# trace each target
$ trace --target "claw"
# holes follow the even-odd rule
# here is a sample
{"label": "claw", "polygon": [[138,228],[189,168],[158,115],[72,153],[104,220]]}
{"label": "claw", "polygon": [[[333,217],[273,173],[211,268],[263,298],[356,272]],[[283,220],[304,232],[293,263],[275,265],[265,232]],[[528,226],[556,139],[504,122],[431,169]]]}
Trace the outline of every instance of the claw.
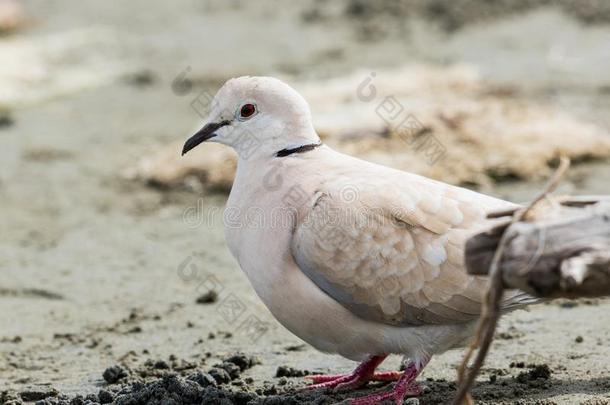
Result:
{"label": "claw", "polygon": [[398,404],[402,404],[404,399],[408,397],[415,397],[419,396],[423,393],[423,389],[418,385],[412,382],[410,385],[402,387],[396,387],[388,392],[378,393],[350,400],[350,405],[374,405],[389,400],[394,400]]}
{"label": "claw", "polygon": [[418,396],[422,394],[423,390],[419,385],[414,382],[427,363],[430,358],[426,358],[421,362],[410,362],[404,372],[392,371],[375,373],[375,370],[388,355],[372,356],[361,364],[351,373],[347,374],[325,375],[313,375],[305,377],[311,380],[315,383],[304,388],[307,389],[332,388],[336,390],[355,389],[365,384],[369,381],[397,381],[390,391],[380,392],[353,399],[349,403],[352,405],[371,405],[378,404],[384,401],[393,400],[397,404],[401,404],[406,397]]}
{"label": "claw", "polygon": [[425,365],[425,364],[419,365],[411,362],[398,381],[391,390],[384,392],[377,393],[354,399],[350,401],[350,405],[371,405],[380,403],[387,400],[394,400],[398,404],[402,404],[405,397],[418,396],[422,394],[423,389],[413,381],[417,378],[417,377]]}
{"label": "claw", "polygon": [[[385,371],[383,372],[376,372],[370,377],[368,381],[398,381],[403,372],[399,371]],[[313,375],[305,376],[306,379],[311,380],[313,384],[318,384],[336,380],[349,376],[349,374],[336,374],[332,375]]]}
{"label": "claw", "polygon": [[[333,388],[339,390],[357,388],[365,384],[369,381],[375,379],[375,370],[383,361],[388,355],[380,355],[378,356],[372,356],[361,364],[352,372],[348,374],[330,375],[316,375],[308,376],[306,377],[315,383],[304,388],[306,389]],[[377,373],[382,376],[380,381],[388,381],[390,374],[386,373]]]}

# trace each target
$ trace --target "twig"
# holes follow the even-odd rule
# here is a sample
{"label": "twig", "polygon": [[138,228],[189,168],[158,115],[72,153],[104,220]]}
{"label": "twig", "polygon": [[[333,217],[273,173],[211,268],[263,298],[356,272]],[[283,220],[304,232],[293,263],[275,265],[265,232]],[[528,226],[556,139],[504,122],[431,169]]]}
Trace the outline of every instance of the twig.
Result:
{"label": "twig", "polygon": [[[461,405],[465,403],[469,405],[473,403],[469,391],[483,364],[490,347],[501,312],[501,302],[503,295],[503,289],[502,274],[499,270],[499,264],[509,239],[509,230],[512,225],[523,220],[528,213],[542,200],[555,190],[569,167],[571,161],[566,157],[562,157],[559,166],[540,194],[524,209],[518,210],[514,213],[511,222],[502,235],[492,260],[489,273],[490,281],[486,294],[474,341],[469,347],[463,360],[458,370],[459,387],[452,403],[454,405]],[[470,371],[467,372],[468,364],[477,346],[479,350]]]}

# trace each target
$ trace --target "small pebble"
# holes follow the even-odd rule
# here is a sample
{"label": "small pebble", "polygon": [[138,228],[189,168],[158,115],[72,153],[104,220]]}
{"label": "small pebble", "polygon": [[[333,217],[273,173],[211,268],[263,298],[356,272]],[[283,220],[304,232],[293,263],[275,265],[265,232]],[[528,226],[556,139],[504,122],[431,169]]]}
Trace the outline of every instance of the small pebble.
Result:
{"label": "small pebble", "polygon": [[7,115],[0,113],[0,129],[6,128],[10,127],[14,125],[14,119],[9,115]]}
{"label": "small pebble", "polygon": [[162,360],[159,360],[155,362],[153,366],[156,369],[170,369],[170,367],[168,363],[166,361]]}
{"label": "small pebble", "polygon": [[196,299],[196,303],[199,304],[210,304],[214,303],[218,301],[218,293],[214,290],[209,290],[204,294],[200,296]]}

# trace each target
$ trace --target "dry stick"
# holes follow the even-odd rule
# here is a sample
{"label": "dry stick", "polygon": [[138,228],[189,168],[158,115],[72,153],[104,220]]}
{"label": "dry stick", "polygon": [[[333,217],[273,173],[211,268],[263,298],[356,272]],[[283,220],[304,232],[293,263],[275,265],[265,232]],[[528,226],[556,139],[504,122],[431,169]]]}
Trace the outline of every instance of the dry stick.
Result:
{"label": "dry stick", "polygon": [[[522,220],[530,212],[532,208],[556,189],[570,165],[569,158],[561,157],[559,166],[540,194],[524,209],[515,212],[510,224],[505,230],[500,240],[492,260],[489,273],[490,281],[486,294],[474,342],[470,345],[458,370],[459,387],[452,403],[453,405],[472,404],[472,400],[469,391],[485,359],[490,347],[501,312],[501,301],[503,294],[503,288],[502,273],[499,269],[499,264],[508,241],[508,230],[513,224]],[[480,344],[480,348],[471,369],[466,375],[467,366],[474,352]]]}

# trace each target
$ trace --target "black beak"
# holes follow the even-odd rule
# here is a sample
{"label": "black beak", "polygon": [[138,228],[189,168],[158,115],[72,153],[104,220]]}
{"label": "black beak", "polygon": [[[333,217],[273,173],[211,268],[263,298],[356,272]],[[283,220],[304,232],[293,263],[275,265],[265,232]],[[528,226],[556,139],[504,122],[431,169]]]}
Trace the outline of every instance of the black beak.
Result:
{"label": "black beak", "polygon": [[208,123],[201,129],[186,141],[182,151],[182,155],[186,154],[189,151],[194,148],[201,143],[211,138],[216,136],[215,131],[222,127],[230,124],[230,122],[225,120],[219,123]]}

